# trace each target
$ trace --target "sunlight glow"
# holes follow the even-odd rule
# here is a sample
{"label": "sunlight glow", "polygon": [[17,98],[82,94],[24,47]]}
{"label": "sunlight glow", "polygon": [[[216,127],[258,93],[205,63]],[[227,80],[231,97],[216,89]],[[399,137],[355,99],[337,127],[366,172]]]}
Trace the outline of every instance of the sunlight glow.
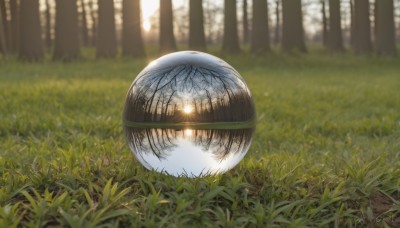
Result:
{"label": "sunlight glow", "polygon": [[[152,17],[156,15],[158,13],[159,9],[159,1],[161,0],[141,0],[141,6],[142,22],[142,26],[144,31],[147,32],[151,31],[151,25]],[[185,4],[189,4],[184,0],[173,0],[173,8],[178,8]]]}
{"label": "sunlight glow", "polygon": [[149,62],[148,67],[150,67],[155,65],[159,62],[157,60],[153,60]]}
{"label": "sunlight glow", "polygon": [[193,130],[191,129],[185,129],[184,131],[184,135],[187,137],[189,137],[193,135]]}
{"label": "sunlight glow", "polygon": [[143,24],[143,28],[145,32],[149,32],[151,29],[151,25],[150,21],[146,19],[147,20],[144,20]]}
{"label": "sunlight glow", "polygon": [[192,113],[193,109],[191,106],[187,105],[185,107],[184,105],[183,111],[185,114],[189,114]]}
{"label": "sunlight glow", "polygon": [[141,10],[143,22],[142,26],[145,32],[149,32],[151,29],[151,18],[155,15],[158,10],[159,6],[159,1],[155,0],[142,0],[141,3]]}

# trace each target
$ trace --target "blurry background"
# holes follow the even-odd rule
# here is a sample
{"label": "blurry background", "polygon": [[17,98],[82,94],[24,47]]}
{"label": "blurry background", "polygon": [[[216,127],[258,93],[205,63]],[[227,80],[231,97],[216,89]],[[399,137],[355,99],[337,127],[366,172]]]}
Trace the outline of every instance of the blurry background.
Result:
{"label": "blurry background", "polygon": [[0,0],[1,17],[0,34],[0,44],[2,56],[17,54],[21,59],[34,60],[42,59],[46,52],[52,53],[53,59],[70,60],[81,57],[81,48],[94,47],[98,57],[115,57],[121,49],[121,54],[142,58],[146,53],[144,46],[159,46],[159,50],[164,53],[176,50],[178,45],[182,49],[193,49],[204,50],[208,47],[222,47],[222,51],[233,53],[249,49],[255,53],[267,52],[279,46],[283,51],[297,51],[306,52],[308,47],[322,47],[334,52],[340,52],[349,49],[357,53],[375,53],[394,55],[396,52],[395,47],[400,41],[400,0],[304,0],[300,1],[284,0],[131,0]]}
{"label": "blurry background", "polygon": [[[0,227],[152,227],[171,224],[180,227],[400,227],[400,56],[393,57],[400,42],[400,0],[142,0],[0,0]],[[124,137],[121,114],[129,85],[148,62],[165,53],[185,49],[205,50],[223,58],[241,74],[250,88],[260,119],[249,153],[239,165],[223,176],[188,181],[184,178],[171,178],[147,171],[133,158]],[[149,137],[155,144],[164,143],[162,138]],[[198,137],[197,131],[180,133],[192,137]],[[233,145],[229,140],[220,145]],[[249,142],[245,133],[243,144]],[[182,106],[182,111],[188,113],[186,107]]]}

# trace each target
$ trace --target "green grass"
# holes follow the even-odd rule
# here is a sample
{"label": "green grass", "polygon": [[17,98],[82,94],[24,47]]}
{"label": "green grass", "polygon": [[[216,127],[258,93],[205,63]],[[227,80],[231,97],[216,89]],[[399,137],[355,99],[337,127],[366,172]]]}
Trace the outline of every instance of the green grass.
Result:
{"label": "green grass", "polygon": [[245,54],[226,58],[245,78],[254,96],[258,115],[265,115],[259,123],[251,149],[239,165],[224,175],[194,179],[172,177],[147,171],[134,158],[126,145],[122,131],[122,110],[126,92],[134,78],[147,62],[129,59],[107,60],[85,60],[73,63],[19,63],[13,60],[0,63],[0,227],[25,226],[65,226],[80,227],[124,225],[154,227],[174,226],[181,227],[202,227],[206,226],[295,227],[314,226],[331,227],[400,226],[400,58],[357,57],[346,55],[333,56],[318,54],[290,56],[273,55],[257,58]]}

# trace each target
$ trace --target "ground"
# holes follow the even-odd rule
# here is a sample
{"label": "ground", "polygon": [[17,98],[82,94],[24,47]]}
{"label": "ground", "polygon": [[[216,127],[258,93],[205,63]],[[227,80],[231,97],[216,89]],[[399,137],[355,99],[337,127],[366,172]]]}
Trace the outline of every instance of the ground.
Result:
{"label": "ground", "polygon": [[311,226],[340,227],[347,226],[366,227],[400,226],[400,58],[360,57],[315,53],[304,55],[285,56],[276,54],[256,57],[245,54],[223,57],[241,73],[252,91],[260,119],[252,146],[243,161],[235,168],[224,175],[193,179],[172,177],[148,171],[136,161],[126,145],[122,131],[122,110],[126,92],[136,75],[148,62],[130,59],[106,60],[88,59],[71,63],[22,63],[11,59],[0,64],[0,227],[25,226],[70,226],[74,227],[105,226],[176,226],[180,227],[227,226],[294,227]]}

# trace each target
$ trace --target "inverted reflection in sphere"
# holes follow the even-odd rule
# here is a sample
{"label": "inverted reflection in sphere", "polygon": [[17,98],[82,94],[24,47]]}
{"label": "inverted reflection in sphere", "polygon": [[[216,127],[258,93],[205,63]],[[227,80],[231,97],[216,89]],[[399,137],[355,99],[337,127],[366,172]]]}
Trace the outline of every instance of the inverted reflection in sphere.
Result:
{"label": "inverted reflection in sphere", "polygon": [[243,79],[235,69],[221,59],[205,53],[189,51],[183,51],[166,55],[150,63],[137,77],[128,90],[123,114],[124,130],[127,141],[136,158],[148,169],[177,176],[185,175],[191,177],[222,173],[234,167],[244,157],[250,145],[255,126],[255,111],[250,92]]}

